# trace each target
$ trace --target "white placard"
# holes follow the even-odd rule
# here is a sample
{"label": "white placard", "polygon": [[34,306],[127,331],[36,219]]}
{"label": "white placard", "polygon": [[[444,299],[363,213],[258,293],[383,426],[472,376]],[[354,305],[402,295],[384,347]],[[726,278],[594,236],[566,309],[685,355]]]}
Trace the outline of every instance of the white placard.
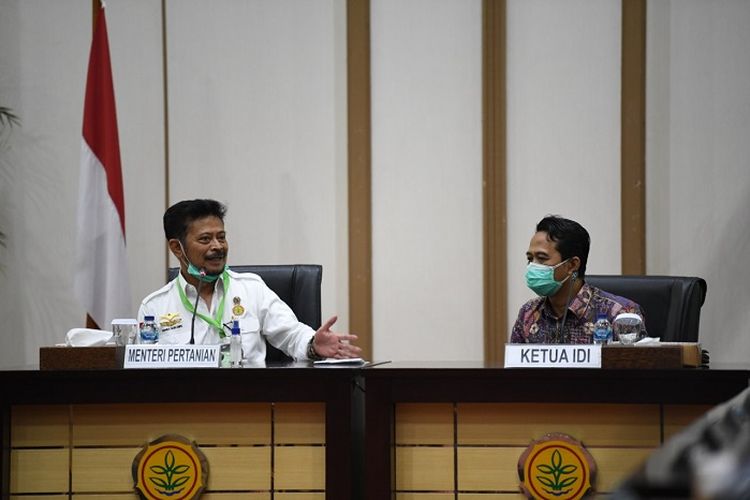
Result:
{"label": "white placard", "polygon": [[126,348],[123,368],[214,368],[219,367],[220,357],[220,345],[178,345],[156,344],[128,344]]}
{"label": "white placard", "polygon": [[505,368],[601,368],[601,345],[558,345],[536,344],[505,344]]}

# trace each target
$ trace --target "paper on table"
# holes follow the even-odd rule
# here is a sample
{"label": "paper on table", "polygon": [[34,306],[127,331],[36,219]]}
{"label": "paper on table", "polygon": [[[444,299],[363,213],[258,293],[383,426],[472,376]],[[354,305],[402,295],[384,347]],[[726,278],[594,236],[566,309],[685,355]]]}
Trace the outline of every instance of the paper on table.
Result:
{"label": "paper on table", "polygon": [[635,345],[640,346],[656,345],[660,345],[660,338],[656,337],[657,338],[651,337],[644,337],[644,338],[636,342]]}
{"label": "paper on table", "polygon": [[112,337],[112,332],[110,331],[85,328],[73,328],[66,333],[66,345],[76,347],[87,347],[104,346]]}
{"label": "paper on table", "polygon": [[317,365],[329,365],[352,364],[363,364],[366,362],[361,358],[345,358],[341,359],[333,358],[327,358],[327,359],[316,361],[312,364]]}

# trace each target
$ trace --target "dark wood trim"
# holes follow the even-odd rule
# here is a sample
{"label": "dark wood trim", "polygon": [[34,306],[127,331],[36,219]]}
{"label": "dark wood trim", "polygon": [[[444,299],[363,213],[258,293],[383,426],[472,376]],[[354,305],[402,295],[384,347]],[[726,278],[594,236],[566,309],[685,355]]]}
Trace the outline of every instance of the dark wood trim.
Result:
{"label": "dark wood trim", "polygon": [[[92,0],[92,41],[93,39],[93,34],[96,28],[97,17],[100,7],[100,0]],[[87,312],[85,319],[85,327],[93,329],[100,329],[99,325],[95,321]]]}
{"label": "dark wood trim", "polygon": [[[166,0],[161,0],[162,42],[162,67],[163,89],[163,131],[164,137],[163,141],[164,149],[164,211],[171,205],[170,186],[170,161],[169,108],[168,65],[167,17]],[[170,251],[165,244],[165,269],[168,271],[170,263]]]}
{"label": "dark wood trim", "polygon": [[621,92],[621,234],[622,274],[631,274],[640,275],[646,273],[646,219],[645,192],[646,92],[646,0],[630,0],[622,2],[622,41]]}
{"label": "dark wood trim", "polygon": [[347,84],[348,106],[348,178],[349,264],[349,301],[350,331],[359,335],[358,345],[363,349],[362,356],[372,360],[372,244],[371,189],[371,111],[370,86],[370,0],[348,0],[347,5]]}
{"label": "dark wood trim", "polygon": [[507,221],[506,176],[506,0],[483,0],[483,166],[483,231],[484,297],[484,359],[489,362],[502,362],[507,335]]}
{"label": "dark wood trim", "polygon": [[10,428],[11,422],[11,408],[10,403],[3,399],[0,402],[0,495],[0,499],[6,499],[10,497],[10,481],[11,455],[10,451],[11,447],[11,432]]}

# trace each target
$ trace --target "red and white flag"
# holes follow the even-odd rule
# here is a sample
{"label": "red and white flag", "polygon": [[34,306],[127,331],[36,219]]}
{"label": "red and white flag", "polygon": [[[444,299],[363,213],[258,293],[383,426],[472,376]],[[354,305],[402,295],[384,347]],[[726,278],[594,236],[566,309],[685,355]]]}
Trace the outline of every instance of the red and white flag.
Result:
{"label": "red and white flag", "polygon": [[98,11],[91,47],[85,95],[77,225],[77,242],[74,286],[76,295],[88,314],[101,329],[110,329],[111,319],[133,317],[125,241],[125,210],[114,92],[104,7]]}

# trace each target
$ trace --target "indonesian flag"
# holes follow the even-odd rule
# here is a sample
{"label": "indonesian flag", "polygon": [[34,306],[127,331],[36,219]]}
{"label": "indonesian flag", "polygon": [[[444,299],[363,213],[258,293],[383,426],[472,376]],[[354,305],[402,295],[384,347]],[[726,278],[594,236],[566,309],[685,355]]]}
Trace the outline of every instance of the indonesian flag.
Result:
{"label": "indonesian flag", "polygon": [[74,288],[77,296],[90,318],[102,329],[109,329],[112,319],[132,317],[129,277],[127,266],[125,239],[125,211],[114,93],[104,7],[98,13],[91,47],[85,95],[77,225],[77,241]]}

